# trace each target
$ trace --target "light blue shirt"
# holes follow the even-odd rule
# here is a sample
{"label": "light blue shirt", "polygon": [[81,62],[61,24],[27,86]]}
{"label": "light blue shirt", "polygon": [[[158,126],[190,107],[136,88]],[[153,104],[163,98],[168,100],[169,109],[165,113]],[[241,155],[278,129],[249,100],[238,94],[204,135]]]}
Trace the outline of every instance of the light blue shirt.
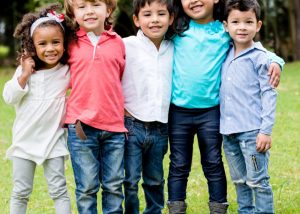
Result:
{"label": "light blue shirt", "polygon": [[206,24],[200,24],[191,20],[190,22],[189,29],[184,32],[182,37],[177,35],[174,39],[174,61],[172,85],[172,95],[171,102],[177,106],[187,108],[207,108],[215,106],[219,104],[219,91],[221,76],[221,66],[226,57],[230,44],[230,38],[225,31],[222,23],[218,21],[211,22]]}
{"label": "light blue shirt", "polygon": [[244,132],[254,130],[260,130],[260,133],[271,135],[273,124],[274,124],[276,103],[277,92],[273,89],[269,83],[270,78],[268,74],[268,68],[270,64],[270,56],[260,43],[258,42],[253,44],[253,46],[243,51],[235,57],[234,54],[234,48],[231,49],[222,68],[222,78],[220,92],[220,106],[221,110],[220,129],[221,134],[230,134]]}

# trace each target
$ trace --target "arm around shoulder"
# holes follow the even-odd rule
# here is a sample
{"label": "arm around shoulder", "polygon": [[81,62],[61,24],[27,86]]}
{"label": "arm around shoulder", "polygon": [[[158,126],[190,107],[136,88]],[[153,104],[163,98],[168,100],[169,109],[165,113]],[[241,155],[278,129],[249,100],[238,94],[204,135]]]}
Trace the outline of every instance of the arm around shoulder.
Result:
{"label": "arm around shoulder", "polygon": [[272,86],[269,81],[268,70],[270,64],[268,58],[269,57],[264,55],[266,54],[262,54],[261,56],[257,56],[262,60],[259,60],[258,65],[256,68],[258,73],[258,79],[260,87],[261,107],[262,107],[261,116],[262,120],[260,129],[260,133],[268,135],[271,135],[273,126],[275,121],[275,115],[277,96],[277,92]]}

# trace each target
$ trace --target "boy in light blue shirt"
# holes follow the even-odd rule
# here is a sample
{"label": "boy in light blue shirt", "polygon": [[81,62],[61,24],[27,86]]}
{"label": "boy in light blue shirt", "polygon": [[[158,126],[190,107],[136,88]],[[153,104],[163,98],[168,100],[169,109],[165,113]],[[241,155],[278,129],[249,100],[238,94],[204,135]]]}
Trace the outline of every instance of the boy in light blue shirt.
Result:
{"label": "boy in light blue shirt", "polygon": [[256,0],[229,0],[226,5],[226,21],[224,21],[225,28],[229,33],[234,43],[222,67],[222,76],[220,92],[220,106],[221,110],[220,131],[223,136],[224,150],[228,163],[232,180],[235,185],[237,194],[238,210],[239,213],[274,213],[273,196],[272,190],[269,180],[268,170],[269,150],[272,144],[271,137],[272,128],[274,123],[277,93],[273,87],[269,83],[268,69],[270,62],[267,52],[259,42],[254,42],[253,39],[261,27],[262,23],[259,19],[260,13],[260,7]]}

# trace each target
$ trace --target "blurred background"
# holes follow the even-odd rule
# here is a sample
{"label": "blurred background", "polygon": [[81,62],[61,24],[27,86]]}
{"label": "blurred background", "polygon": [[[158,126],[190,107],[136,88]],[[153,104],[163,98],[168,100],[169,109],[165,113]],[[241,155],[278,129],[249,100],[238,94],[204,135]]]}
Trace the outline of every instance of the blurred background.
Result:
{"label": "blurred background", "polygon": [[[300,0],[258,0],[262,8],[262,14],[263,26],[258,37],[265,47],[274,52],[283,58],[288,62],[300,60]],[[12,65],[15,61],[15,57],[18,46],[18,42],[12,37],[15,26],[21,19],[23,15],[29,11],[33,11],[44,4],[56,2],[53,0],[11,0],[9,1],[2,1],[0,11],[0,65]],[[123,37],[135,34],[136,30],[132,22],[132,0],[118,0],[118,8],[116,13],[114,30]],[[60,2],[64,2],[61,0],[57,1]]]}

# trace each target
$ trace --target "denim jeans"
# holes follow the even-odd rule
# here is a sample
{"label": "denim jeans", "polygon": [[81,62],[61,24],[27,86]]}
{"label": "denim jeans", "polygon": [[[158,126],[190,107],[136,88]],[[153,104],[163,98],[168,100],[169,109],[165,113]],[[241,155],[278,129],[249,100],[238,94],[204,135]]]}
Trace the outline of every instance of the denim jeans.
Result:
{"label": "denim jeans", "polygon": [[84,124],[81,125],[87,137],[87,140],[82,140],[77,137],[74,125],[68,125],[68,147],[70,151],[71,158],[76,186],[76,199],[78,211],[81,214],[97,214],[97,194],[101,183],[102,193],[102,210],[104,214],[115,213],[123,213],[122,204],[123,199],[122,186],[124,179],[124,164],[123,160],[124,156],[125,134],[123,133],[115,133],[97,129]]}
{"label": "denim jeans", "polygon": [[143,122],[131,117],[125,117],[125,125],[128,130],[128,138],[125,145],[125,179],[124,183],[125,191],[125,214],[139,214],[138,184],[142,174],[143,182],[142,186],[145,194],[146,206],[143,214],[160,214],[164,206],[164,183],[163,160],[168,148],[168,128],[167,124],[156,122]]}
{"label": "denim jeans", "polygon": [[274,213],[273,196],[272,190],[269,181],[268,168],[269,152],[263,153],[256,152],[256,138],[258,134],[258,130],[252,131],[223,136],[224,142],[224,150],[228,163],[232,180],[235,185],[237,194],[238,210],[239,214],[268,213]]}
{"label": "denim jeans", "polygon": [[205,109],[188,109],[175,106],[176,105],[171,104],[169,115],[170,160],[169,174],[168,179],[168,185],[169,201],[184,201],[186,198],[186,194],[187,182],[191,168],[193,152],[194,135],[197,134],[199,148],[201,156],[201,163],[203,171],[208,183],[209,199],[210,202],[225,203],[227,202],[227,186],[221,151],[222,147],[222,138],[219,132],[219,125],[220,115],[219,106]]}

